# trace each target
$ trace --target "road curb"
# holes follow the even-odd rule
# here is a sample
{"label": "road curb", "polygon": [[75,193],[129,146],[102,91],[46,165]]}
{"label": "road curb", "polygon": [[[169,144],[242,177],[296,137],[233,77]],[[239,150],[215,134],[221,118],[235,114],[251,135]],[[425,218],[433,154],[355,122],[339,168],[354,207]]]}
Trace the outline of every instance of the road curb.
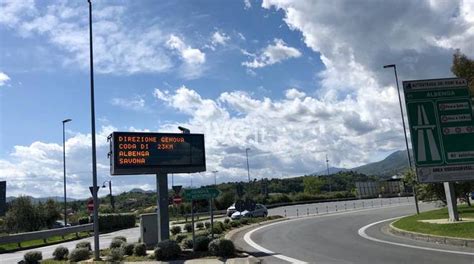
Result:
{"label": "road curb", "polygon": [[474,248],[474,239],[467,239],[452,237],[441,236],[431,235],[415,232],[403,230],[393,226],[394,221],[389,224],[389,232],[394,235],[401,236],[415,240],[417,240],[434,243],[465,247]]}

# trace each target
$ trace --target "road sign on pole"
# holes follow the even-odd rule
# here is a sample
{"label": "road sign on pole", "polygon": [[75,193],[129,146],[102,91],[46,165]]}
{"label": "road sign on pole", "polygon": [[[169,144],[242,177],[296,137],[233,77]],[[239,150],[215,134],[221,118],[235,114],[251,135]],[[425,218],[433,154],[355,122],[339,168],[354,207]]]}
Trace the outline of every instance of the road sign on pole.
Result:
{"label": "road sign on pole", "polygon": [[216,198],[220,193],[220,191],[216,188],[211,187],[209,188],[205,188],[193,189],[185,190],[183,195],[184,199],[189,200],[205,200],[213,198]]}
{"label": "road sign on pole", "polygon": [[466,80],[455,78],[443,79],[408,81],[403,82],[413,151],[419,182],[446,182],[470,180],[474,179],[474,125],[473,110]]}
{"label": "road sign on pole", "polygon": [[94,209],[94,203],[93,199],[89,199],[87,203],[87,208],[90,214],[91,213],[92,213]]}

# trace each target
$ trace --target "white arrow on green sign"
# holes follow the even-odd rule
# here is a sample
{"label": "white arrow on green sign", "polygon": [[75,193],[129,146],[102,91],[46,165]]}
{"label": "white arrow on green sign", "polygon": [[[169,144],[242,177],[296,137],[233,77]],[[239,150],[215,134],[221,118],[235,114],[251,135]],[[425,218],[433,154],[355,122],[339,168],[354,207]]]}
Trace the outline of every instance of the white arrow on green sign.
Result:
{"label": "white arrow on green sign", "polygon": [[189,189],[184,191],[183,197],[187,200],[198,200],[216,198],[220,193],[220,192],[217,188],[213,188],[211,187],[209,188]]}

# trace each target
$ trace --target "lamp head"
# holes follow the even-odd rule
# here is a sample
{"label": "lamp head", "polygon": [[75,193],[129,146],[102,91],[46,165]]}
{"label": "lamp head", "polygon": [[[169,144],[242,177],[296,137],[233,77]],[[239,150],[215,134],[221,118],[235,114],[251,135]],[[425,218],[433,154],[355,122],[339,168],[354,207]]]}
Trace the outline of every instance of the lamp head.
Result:
{"label": "lamp head", "polygon": [[61,122],[66,123],[72,121],[72,119],[66,119]]}
{"label": "lamp head", "polygon": [[388,65],[384,65],[383,68],[394,68],[397,66],[394,64],[390,64]]}

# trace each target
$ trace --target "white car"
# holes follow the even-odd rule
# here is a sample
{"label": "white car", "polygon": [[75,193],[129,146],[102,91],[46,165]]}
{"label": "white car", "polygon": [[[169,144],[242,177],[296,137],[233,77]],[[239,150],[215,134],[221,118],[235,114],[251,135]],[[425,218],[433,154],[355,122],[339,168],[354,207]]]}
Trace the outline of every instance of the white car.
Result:
{"label": "white car", "polygon": [[234,212],[236,212],[235,203],[232,204],[232,205],[227,208],[226,216],[227,215],[229,217],[231,217]]}
{"label": "white car", "polygon": [[245,210],[241,212],[239,212],[237,211],[232,214],[231,217],[232,220],[236,220],[245,217],[265,217],[268,215],[268,211],[266,207],[264,205],[260,204],[256,204],[255,209],[256,210],[251,211]]}

